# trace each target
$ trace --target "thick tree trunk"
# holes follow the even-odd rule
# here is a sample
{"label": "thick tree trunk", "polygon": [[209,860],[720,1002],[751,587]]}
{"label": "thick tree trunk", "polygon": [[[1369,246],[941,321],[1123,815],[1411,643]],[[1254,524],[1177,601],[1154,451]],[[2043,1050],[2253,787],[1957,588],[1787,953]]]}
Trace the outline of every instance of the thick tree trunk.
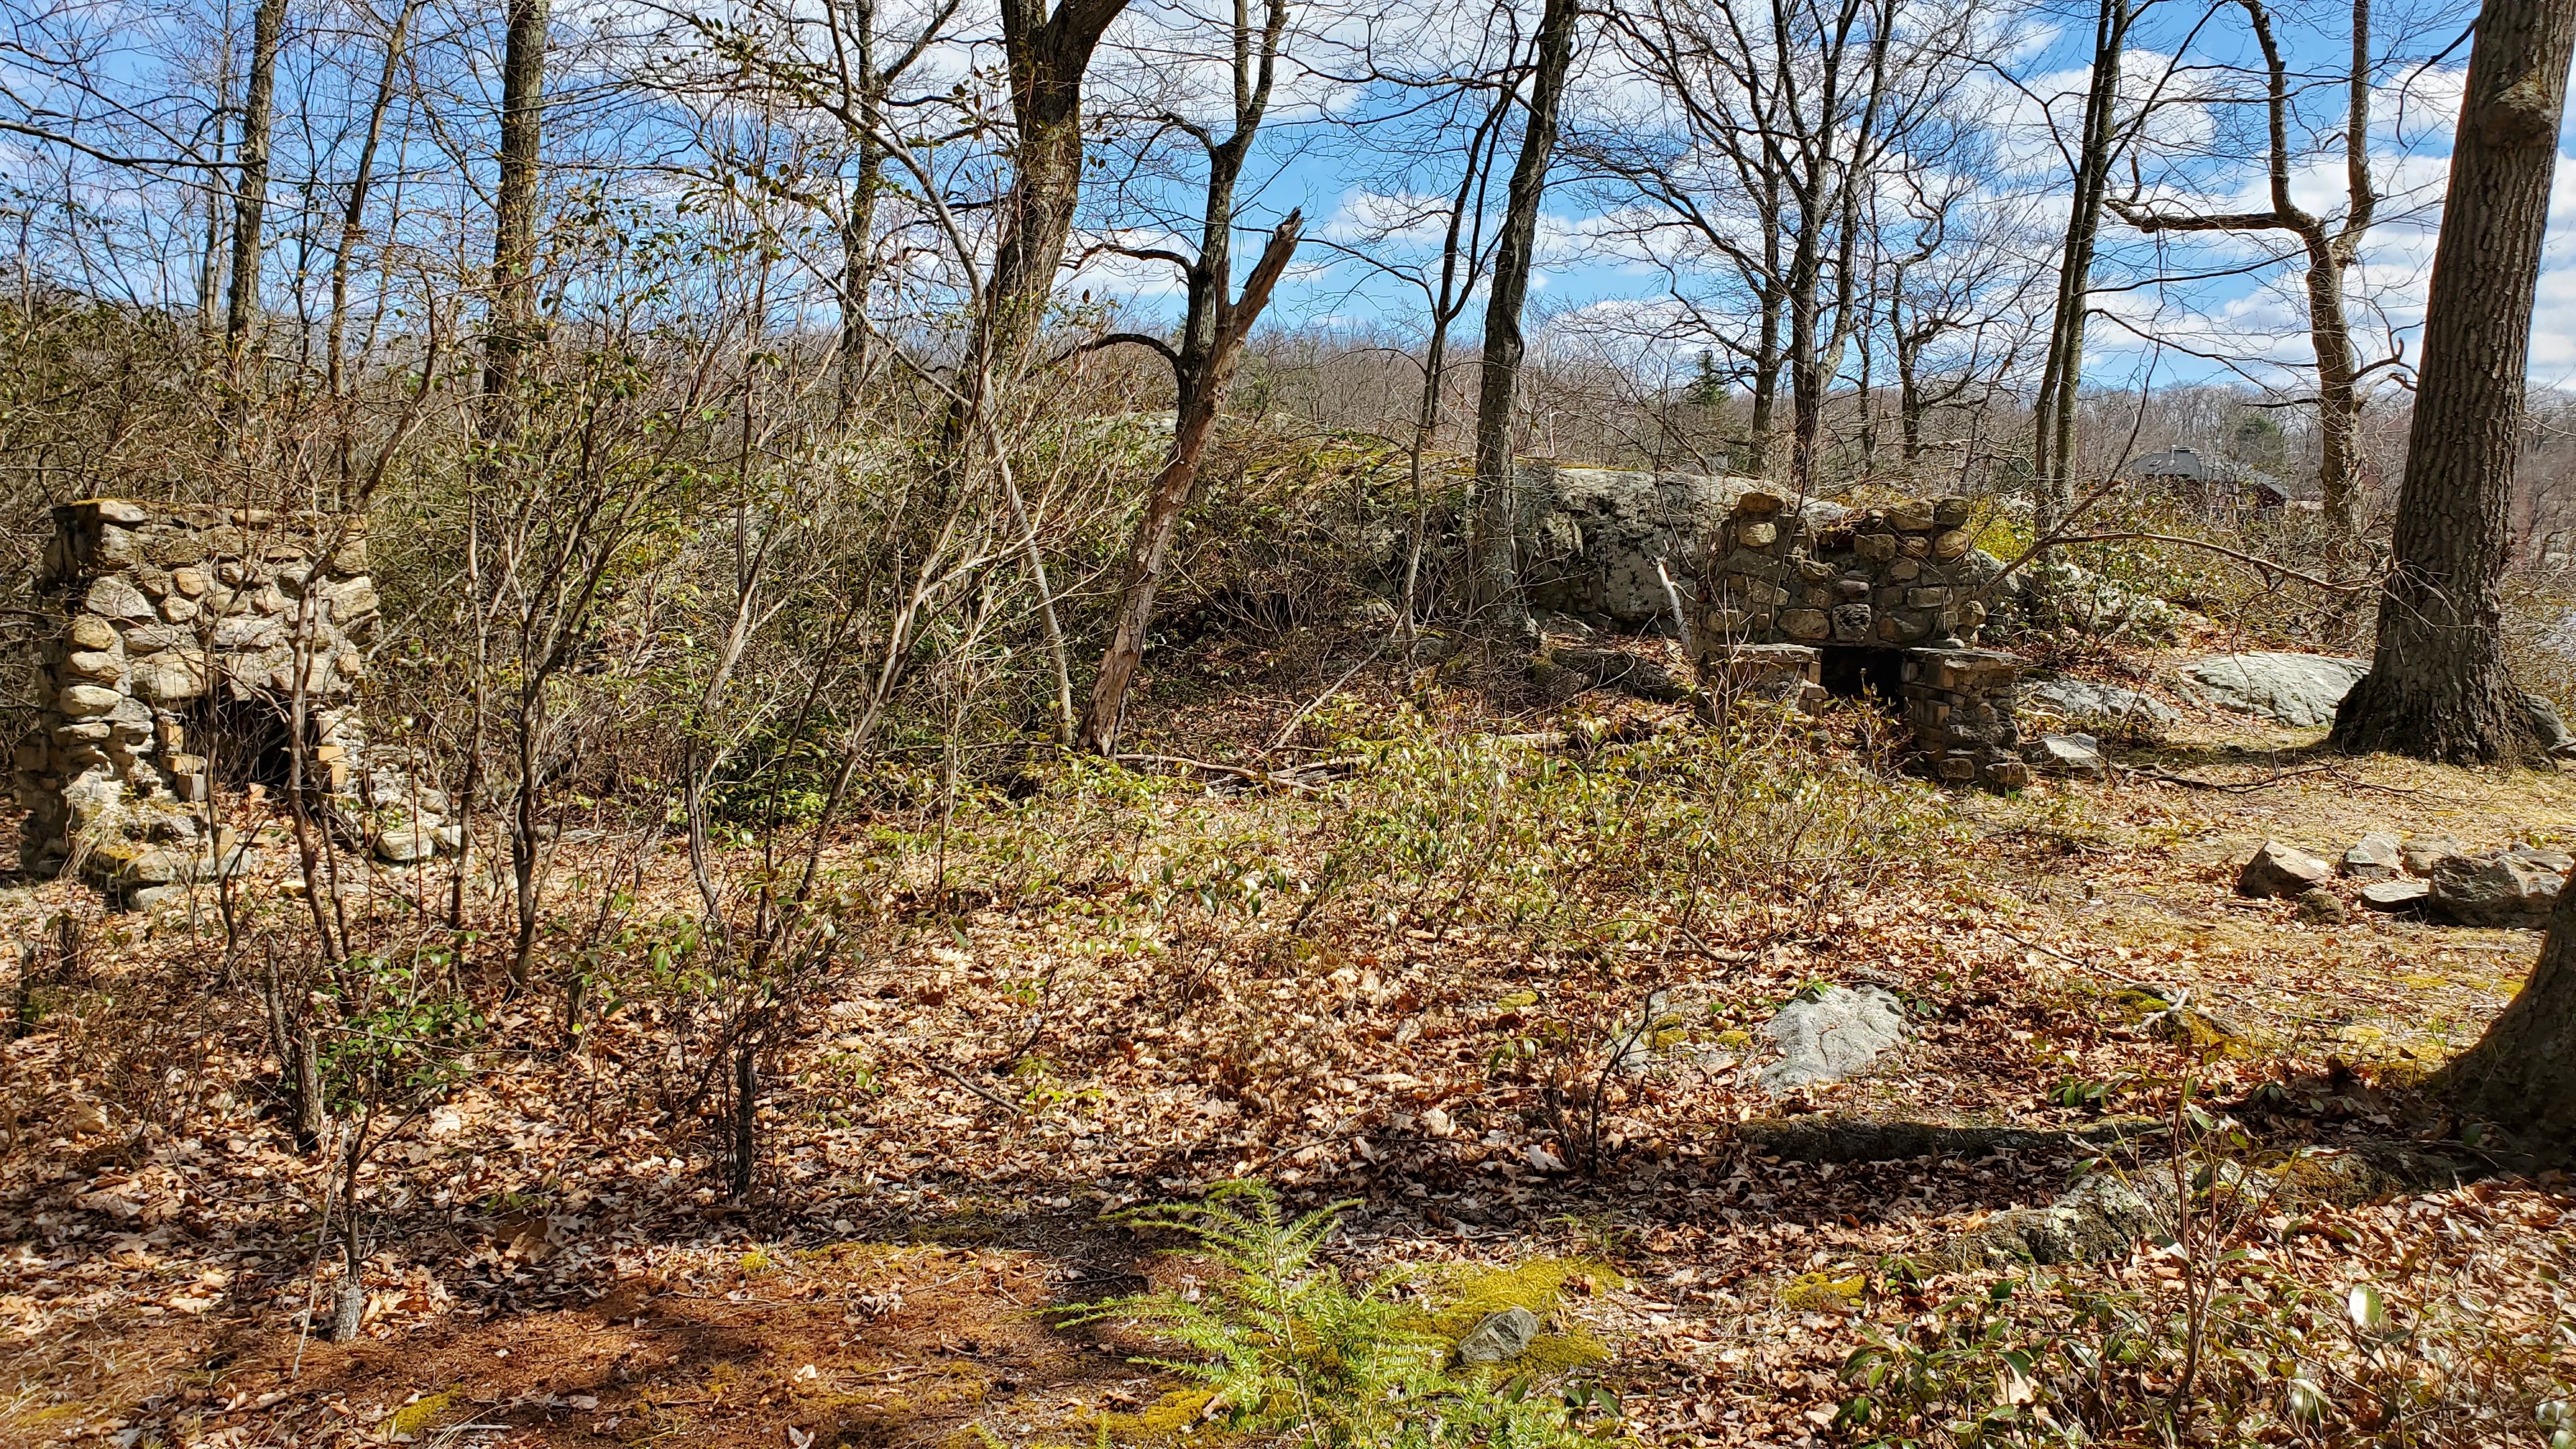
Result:
{"label": "thick tree trunk", "polygon": [[1749,449],[1744,468],[1752,477],[1769,477],[1776,424],[1776,404],[1781,362],[1780,333],[1783,314],[1779,288],[1765,285],[1761,293],[1759,326],[1751,387],[1751,412],[1748,428]]}
{"label": "thick tree trunk", "polygon": [[255,14],[251,57],[244,104],[225,329],[227,365],[237,372],[257,317],[262,266],[264,211],[269,179],[275,69],[286,17],[286,0],[262,0]]}
{"label": "thick tree trunk", "polygon": [[981,390],[989,378],[1012,376],[1026,364],[1028,346],[1039,332],[1066,249],[1078,203],[1084,156],[1081,98],[1089,63],[1105,30],[1125,8],[1126,0],[1065,0],[1050,14],[1043,0],[1004,0],[1000,8],[1016,132],[1012,186],[1004,202],[1004,223],[961,378],[966,397],[950,411],[945,442],[950,453],[965,439],[968,410],[982,406]]}
{"label": "thick tree trunk", "polygon": [[1558,136],[1560,107],[1581,11],[1575,0],[1546,0],[1536,35],[1531,90],[1521,148],[1508,186],[1506,213],[1497,237],[1485,324],[1475,440],[1479,520],[1476,569],[1478,602],[1501,611],[1507,629],[1521,618],[1516,541],[1518,509],[1512,423],[1525,344],[1521,326],[1536,239],[1538,215]]}
{"label": "thick tree trunk", "polygon": [[2372,669],[2340,706],[2332,741],[2347,751],[2384,750],[2458,764],[2534,762],[2544,758],[2502,654],[2500,582],[2509,552],[2513,478],[2522,440],[2530,327],[2571,50],[2576,48],[2576,7],[2559,0],[2488,0],[2477,25],[2431,283],[2405,478],[2394,529],[2395,567],[2382,592]]}
{"label": "thick tree trunk", "polygon": [[1172,458],[1155,478],[1129,552],[1126,581],[1110,644],[1104,652],[1082,730],[1083,746],[1105,756],[1113,752],[1126,696],[1143,651],[1158,586],[1179,521],[1193,493],[1199,465],[1242,353],[1243,344],[1295,251],[1302,231],[1302,214],[1292,211],[1274,232],[1232,307],[1221,309],[1202,377],[1186,390],[1189,404],[1177,421]]}
{"label": "thick tree trunk", "polygon": [[2519,1137],[2526,1148],[2554,1163],[2576,1157],[2576,890],[2561,894],[2532,977],[2478,1043],[2446,1068],[2434,1085],[2463,1111],[2501,1125]]}
{"label": "thick tree trunk", "polygon": [[507,411],[506,398],[516,387],[523,355],[536,345],[533,274],[549,0],[508,0],[499,131],[498,179],[495,196],[493,290],[483,378],[488,436],[494,435]]}

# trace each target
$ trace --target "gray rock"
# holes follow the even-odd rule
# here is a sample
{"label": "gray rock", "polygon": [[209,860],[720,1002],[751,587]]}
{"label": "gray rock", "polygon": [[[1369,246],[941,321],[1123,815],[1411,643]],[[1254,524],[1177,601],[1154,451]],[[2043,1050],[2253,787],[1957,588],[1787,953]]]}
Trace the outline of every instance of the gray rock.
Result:
{"label": "gray rock", "polygon": [[2329,726],[2343,697],[2368,670],[2367,661],[2354,658],[2288,653],[2257,652],[2213,656],[2184,667],[2182,677],[2195,694],[2221,708],[2252,713],[2288,727],[2305,728]]}
{"label": "gray rock", "polygon": [[2544,924],[2555,903],[2564,878],[2558,874],[2512,856],[2502,854],[2484,857],[2454,857],[2441,861],[2433,872],[2428,904],[2434,914],[2453,923],[2472,926],[2537,927]]}
{"label": "gray rock", "polygon": [[2527,717],[2551,755],[2561,758],[2576,757],[2576,736],[2552,701],[2538,693],[2526,693],[2522,696]]}
{"label": "gray rock", "polygon": [[2106,772],[2107,762],[2099,750],[2098,741],[2091,735],[2044,734],[2025,752],[2030,763],[2045,772],[2063,775],[2100,776]]}
{"label": "gray rock", "polygon": [[2251,898],[2296,897],[2332,876],[2334,868],[2324,860],[2276,841],[2267,840],[2242,867],[2237,885],[2238,894]]}
{"label": "gray rock", "polygon": [[[1756,479],[1563,467],[1545,462],[1522,464],[1517,473],[1520,511],[1528,545],[1522,583],[1532,608],[1606,618],[1626,629],[1648,628],[1669,619],[1672,607],[1656,564],[1663,562],[1687,602],[1702,541],[1712,539],[1738,499],[1766,486]],[[1840,518],[1845,510],[1811,501],[1803,514],[1818,524]]]}
{"label": "gray rock", "polygon": [[1515,1306],[1490,1315],[1460,1340],[1456,1352],[1461,1363],[1478,1364],[1506,1362],[1517,1358],[1528,1349],[1542,1327],[1542,1320],[1529,1309]]}
{"label": "gray rock", "polygon": [[2563,875],[2576,863],[2576,858],[2564,852],[2524,843],[2517,843],[2508,847],[2504,853],[2514,859],[2540,869]]}
{"label": "gray rock", "polygon": [[2408,840],[2401,848],[2401,862],[2407,872],[2416,876],[2429,878],[2442,860],[2465,857],[2468,853],[2462,843],[2448,836],[2424,835]]}
{"label": "gray rock", "polygon": [[2138,1239],[2154,1233],[2159,1210],[2149,1191],[2168,1199],[2172,1192],[2152,1166],[2139,1175],[2148,1190],[2115,1173],[2096,1173],[2083,1179],[2050,1206],[2011,1209],[1994,1215],[1980,1228],[1951,1243],[1943,1256],[1961,1267],[1998,1266],[2019,1262],[2050,1264],[2104,1261],[2125,1256]]}
{"label": "gray rock", "polygon": [[84,597],[88,611],[112,619],[141,622],[157,618],[157,612],[154,606],[131,581],[121,574],[109,574],[92,582]]}
{"label": "gray rock", "polygon": [[2114,726],[2144,726],[2159,730],[2170,728],[2179,722],[2179,715],[2171,707],[2141,692],[2082,680],[2058,678],[2025,682],[2020,697],[2025,704],[2058,714],[2070,720]]}
{"label": "gray rock", "polygon": [[1832,986],[1815,997],[1789,1003],[1763,1028],[1780,1047],[1785,1059],[1759,1073],[1760,1086],[1776,1096],[1807,1086],[1841,1080],[1866,1070],[1881,1054],[1903,1041],[1905,1020],[1902,1004],[1892,992],[1871,983],[1855,987]]}
{"label": "gray rock", "polygon": [[2385,914],[2403,914],[2421,909],[2429,897],[2432,887],[2426,880],[2394,879],[2373,882],[2364,886],[2359,893],[2360,903],[2365,909]]}
{"label": "gray rock", "polygon": [[437,853],[440,842],[436,830],[416,825],[406,825],[378,832],[373,843],[374,852],[379,859],[389,864],[406,865],[429,859]]}
{"label": "gray rock", "polygon": [[2395,879],[2402,868],[2402,846],[2396,835],[2374,832],[2366,835],[2343,854],[2340,864],[2341,873],[2348,878],[2366,881],[2382,881]]}

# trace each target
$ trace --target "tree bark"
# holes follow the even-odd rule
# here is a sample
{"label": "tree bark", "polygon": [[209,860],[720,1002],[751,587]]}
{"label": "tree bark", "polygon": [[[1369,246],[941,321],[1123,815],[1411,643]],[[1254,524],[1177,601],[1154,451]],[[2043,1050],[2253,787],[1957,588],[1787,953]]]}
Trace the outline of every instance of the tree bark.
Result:
{"label": "tree bark", "polygon": [[1293,212],[1279,224],[1247,279],[1240,298],[1223,311],[1202,381],[1190,390],[1189,409],[1177,420],[1172,457],[1154,480],[1128,556],[1127,578],[1111,641],[1102,658],[1082,732],[1084,746],[1104,756],[1113,752],[1126,695],[1143,651],[1154,599],[1177,524],[1193,493],[1199,463],[1241,355],[1242,345],[1295,251],[1302,231],[1302,214]]}
{"label": "tree bark", "polygon": [[2136,14],[2129,0],[2099,0],[2094,51],[2052,325],[2034,417],[2033,470],[2037,492],[2035,526],[2041,537],[2055,530],[2072,504],[2074,436],[2090,302],[2090,283],[2107,183],[2117,148],[2117,106],[2128,30]]}
{"label": "tree bark", "polygon": [[[1081,98],[1089,63],[1104,32],[1123,10],[1128,0],[1065,0],[1050,14],[1043,0],[1002,0],[1005,54],[1018,133],[1013,147],[1014,177],[1004,205],[1004,223],[967,363],[959,373],[972,390],[987,376],[1009,376],[1024,366],[1028,343],[1038,332],[1066,247],[1078,201],[1084,155]],[[952,410],[951,443],[963,440],[964,412]]]}
{"label": "tree bark", "polygon": [[2522,440],[2531,321],[2571,52],[2576,49],[2576,7],[2559,0],[2489,0],[2479,15],[2434,263],[2405,478],[2394,529],[2395,566],[2382,591],[2372,669],[2340,705],[2332,742],[2346,751],[2382,750],[2457,764],[2536,763],[2545,758],[2502,654],[2500,581],[2509,557],[2513,482]]}
{"label": "tree bark", "polygon": [[1535,245],[1538,216],[1559,131],[1559,112],[1581,10],[1576,0],[1546,0],[1535,38],[1531,91],[1521,148],[1507,190],[1506,213],[1497,236],[1485,324],[1475,439],[1475,472],[1479,514],[1476,573],[1479,602],[1503,612],[1507,626],[1520,620],[1516,538],[1518,504],[1513,453],[1512,417],[1525,346],[1521,325]]}
{"label": "tree bark", "polygon": [[870,336],[865,311],[874,276],[873,237],[878,188],[885,159],[883,148],[871,138],[861,139],[855,160],[856,177],[842,228],[843,266],[840,285],[841,331],[838,361],[838,412],[844,420],[853,412],[869,366]]}
{"label": "tree bark", "polygon": [[2576,890],[2559,896],[2533,975],[2478,1043],[2444,1069],[2432,1086],[2465,1112],[2505,1127],[2528,1149],[2554,1163],[2576,1156]]}
{"label": "tree bark", "polygon": [[262,0],[256,12],[238,156],[238,179],[225,329],[226,359],[235,380],[258,313],[266,192],[268,187],[275,70],[286,17],[286,0]]}
{"label": "tree bark", "polygon": [[508,0],[499,137],[492,302],[483,380],[488,436],[494,436],[508,410],[505,399],[517,386],[523,355],[537,344],[533,276],[549,0]]}

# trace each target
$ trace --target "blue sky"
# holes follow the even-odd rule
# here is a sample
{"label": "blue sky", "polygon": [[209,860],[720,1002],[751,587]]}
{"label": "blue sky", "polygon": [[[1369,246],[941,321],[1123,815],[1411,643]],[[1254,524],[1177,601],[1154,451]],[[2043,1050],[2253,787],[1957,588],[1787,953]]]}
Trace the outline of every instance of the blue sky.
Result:
{"label": "blue sky", "polygon": [[[2231,381],[2293,386],[2308,348],[2295,247],[2287,234],[2150,239],[2113,219],[2106,224],[2090,378],[2098,383]],[[2364,362],[2414,351],[2467,47],[2453,48],[2471,12],[2437,0],[2402,10],[2383,4],[2375,18],[2372,171],[2384,199],[2347,290]],[[2221,99],[2248,91],[2259,57],[2240,9],[2165,1],[2150,11],[2128,65],[2133,94],[2162,78],[2164,99],[2125,173],[2150,201],[2235,211],[2267,202],[2260,151],[2242,131],[2260,112]],[[2059,127],[2074,124],[2089,60],[2090,20],[2027,7],[1996,23],[1990,34],[2003,63],[1979,83],[1995,150],[1968,203],[2009,224],[2022,264],[2044,270],[2062,227],[2065,182],[2036,98],[2048,100]],[[1454,171],[1438,153],[1361,165],[1335,128],[1387,99],[1306,76],[1283,109],[1269,178],[1248,210],[1247,225],[1263,225],[1292,204],[1304,207],[1313,230],[1350,242],[1411,193],[1434,193]],[[1575,326],[1636,328],[1658,317],[1676,277],[1614,242],[1620,198],[1567,176],[1551,192],[1535,305]],[[1310,246],[1305,266],[1276,304],[1277,323],[1408,329],[1420,327],[1421,297],[1363,265]],[[2278,10],[2274,18],[2299,94],[2299,132],[2327,132],[2341,124],[2350,12],[2340,5]],[[2543,384],[2576,386],[2576,196],[2558,188],[2535,326],[2532,377]],[[2302,206],[2332,216],[2343,210],[2341,155],[2321,147],[2301,156],[2293,189]],[[1578,117],[1639,84],[1597,38],[1588,48]],[[1121,265],[1084,279],[1154,312],[1169,304],[1169,285],[1146,270]],[[1686,368],[1696,347],[1678,340],[1629,354]],[[1433,48],[1468,41],[1433,31]],[[1473,332],[1481,301],[1464,322]]]}

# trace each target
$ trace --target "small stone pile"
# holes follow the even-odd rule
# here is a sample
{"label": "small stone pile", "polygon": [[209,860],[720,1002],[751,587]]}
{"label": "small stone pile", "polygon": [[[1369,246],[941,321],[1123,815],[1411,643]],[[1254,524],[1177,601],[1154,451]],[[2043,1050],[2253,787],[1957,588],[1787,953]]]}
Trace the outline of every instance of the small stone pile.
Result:
{"label": "small stone pile", "polygon": [[2338,877],[2359,884],[2358,901],[2364,908],[2385,913],[2423,912],[2456,926],[2544,927],[2576,857],[2523,843],[2486,853],[2474,853],[2447,836],[2418,836],[2406,841],[2389,832],[2368,833],[2334,863],[2277,841],[2266,841],[2241,868],[2237,889],[2245,897],[2294,897],[2311,918],[2340,919],[2341,899],[2330,884]]}
{"label": "small stone pile", "polygon": [[259,748],[250,739],[220,736],[265,718],[279,740],[301,665],[315,789],[347,791],[366,745],[355,693],[378,611],[360,522],[242,509],[155,506],[98,498],[54,509],[55,533],[37,577],[42,705],[16,756],[16,790],[27,817],[21,836],[21,867],[40,878],[72,868],[127,899],[177,883],[215,879],[244,868],[248,847],[205,828],[201,806],[211,787],[209,755]]}
{"label": "small stone pile", "polygon": [[1696,630],[1705,647],[1750,644],[1836,645],[1893,648],[1928,645],[1955,648],[1971,640],[1987,618],[1972,558],[1971,506],[1967,499],[1914,500],[1845,514],[1830,522],[1812,522],[1778,493],[1754,488],[1738,498],[1711,547],[1708,588]]}
{"label": "small stone pile", "polygon": [[2029,767],[2021,758],[2013,700],[2022,662],[2012,654],[1965,648],[1923,648],[1905,651],[1902,686],[1908,723],[1938,779],[1960,782],[1974,781],[1994,790],[2018,788],[2029,782]]}

